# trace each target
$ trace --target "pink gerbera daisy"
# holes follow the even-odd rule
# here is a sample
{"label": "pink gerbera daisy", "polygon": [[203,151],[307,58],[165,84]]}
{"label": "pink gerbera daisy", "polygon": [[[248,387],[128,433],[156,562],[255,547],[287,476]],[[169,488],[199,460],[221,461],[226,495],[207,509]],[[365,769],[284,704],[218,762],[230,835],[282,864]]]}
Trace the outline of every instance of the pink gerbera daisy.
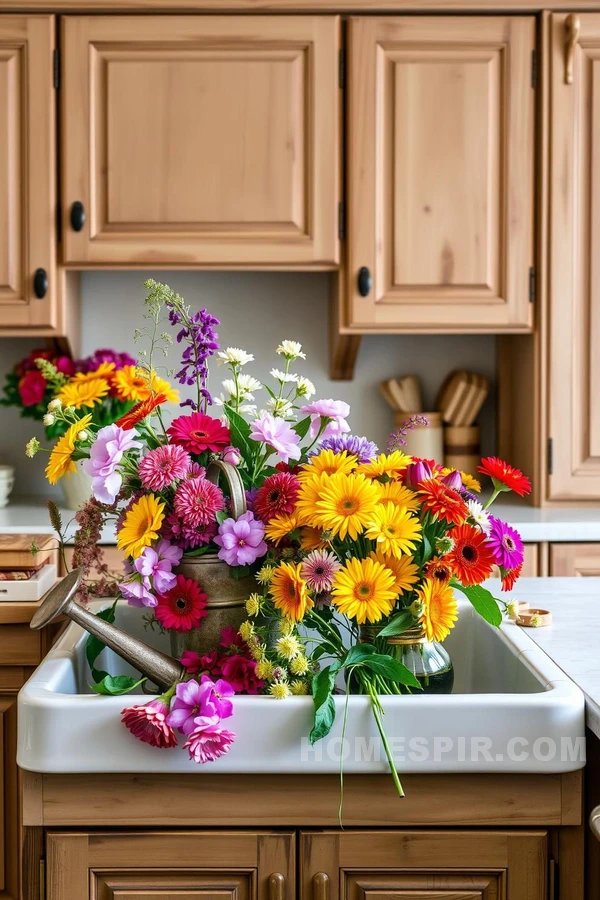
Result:
{"label": "pink gerbera daisy", "polygon": [[169,713],[169,706],[161,697],[144,705],[137,705],[124,709],[121,714],[122,721],[135,737],[141,741],[160,748],[168,748],[177,746],[177,739],[173,730],[166,722],[166,718]]}
{"label": "pink gerbera daisy", "polygon": [[306,583],[308,588],[318,593],[323,593],[332,589],[334,577],[336,573],[341,567],[341,565],[334,555],[327,551],[317,549],[308,554],[302,563],[301,570],[301,574]]}
{"label": "pink gerbera daisy", "polygon": [[235,734],[228,730],[221,727],[219,716],[206,717],[202,716],[196,718],[197,727],[190,735],[182,747],[188,750],[190,759],[198,763],[204,763],[216,760],[228,751],[235,738]]}
{"label": "pink gerbera daisy", "polygon": [[168,444],[152,450],[143,457],[138,467],[138,472],[143,486],[149,490],[160,491],[176,481],[185,478],[191,463],[191,457],[181,446]]}
{"label": "pink gerbera daisy", "polygon": [[231,444],[230,430],[219,421],[201,412],[194,412],[189,415],[183,415],[175,418],[167,431],[172,443],[180,445],[192,453],[201,453],[207,450],[214,452],[219,452]]}
{"label": "pink gerbera daisy", "polygon": [[196,527],[200,525],[207,525],[215,520],[216,513],[225,509],[224,497],[220,488],[204,478],[194,478],[183,481],[177,488],[173,503],[175,514],[188,526]]}

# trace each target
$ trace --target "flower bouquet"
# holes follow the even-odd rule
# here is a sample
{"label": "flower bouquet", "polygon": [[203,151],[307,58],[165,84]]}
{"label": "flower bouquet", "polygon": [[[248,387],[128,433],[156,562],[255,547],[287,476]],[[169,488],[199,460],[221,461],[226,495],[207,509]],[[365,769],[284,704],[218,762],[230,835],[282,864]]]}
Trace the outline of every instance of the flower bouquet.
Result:
{"label": "flower bouquet", "polygon": [[[93,498],[78,512],[77,559],[85,570],[97,556],[99,527],[110,517],[116,519],[117,544],[127,558],[117,586],[118,596],[141,609],[148,628],[159,628],[173,635],[186,675],[158,698],[122,710],[123,722],[137,738],[157,747],[176,747],[182,734],[184,747],[195,762],[212,761],[227,752],[235,736],[225,724],[234,712],[236,694],[264,695],[281,700],[312,694],[314,708],[313,743],[328,734],[335,717],[334,693],[362,693],[368,695],[399,795],[402,791],[385,734],[381,696],[424,690],[451,691],[452,662],[439,645],[456,623],[458,590],[489,623],[497,627],[514,604],[496,599],[481,585],[498,565],[504,590],[511,590],[523,563],[523,544],[517,532],[489,511],[499,493],[510,489],[522,496],[531,489],[526,476],[494,457],[482,460],[479,472],[491,478],[493,491],[485,506],[476,498],[481,485],[473,478],[404,453],[405,431],[423,422],[411,419],[392,436],[385,454],[366,438],[350,435],[348,404],[333,400],[311,401],[316,390],[309,379],[291,370],[306,357],[299,343],[285,340],[276,348],[281,367],[271,369],[272,387],[244,372],[254,356],[238,348],[219,349],[215,318],[205,310],[194,313],[168,286],[148,281],[144,335],[150,350],[142,351],[135,375],[146,394],[114,423],[99,427],[91,414],[53,400],[53,413],[65,423],[66,432],[51,452],[46,473],[54,481],[68,474],[80,458],[93,480]],[[194,389],[186,411],[167,422],[165,405],[173,390],[157,373],[156,357],[169,350],[168,320],[183,347],[182,364],[174,378]],[[87,655],[96,692],[121,695],[141,682],[95,668],[102,644],[90,638]],[[236,597],[234,624],[219,619],[220,632],[214,632],[215,595]],[[209,361],[215,359],[228,370],[221,394],[213,399],[208,389]],[[62,522],[51,503],[51,519],[62,540]],[[116,602],[98,615],[114,621]],[[195,641],[210,632],[210,643]]]}

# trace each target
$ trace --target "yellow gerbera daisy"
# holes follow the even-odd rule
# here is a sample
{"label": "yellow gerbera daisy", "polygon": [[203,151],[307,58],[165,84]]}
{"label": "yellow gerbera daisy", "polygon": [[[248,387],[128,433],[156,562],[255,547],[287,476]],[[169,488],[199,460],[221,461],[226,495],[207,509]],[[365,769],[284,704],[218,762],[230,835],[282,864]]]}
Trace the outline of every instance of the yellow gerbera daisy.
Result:
{"label": "yellow gerbera daisy", "polygon": [[381,502],[390,502],[396,506],[406,508],[412,512],[418,512],[420,509],[420,501],[418,495],[413,491],[399,482],[390,481],[385,483],[375,482],[378,486],[379,494]]}
{"label": "yellow gerbera daisy", "polygon": [[370,558],[377,561],[393,573],[395,580],[394,588],[397,595],[407,591],[411,590],[419,578],[419,567],[415,564],[412,556],[406,555],[397,558],[391,555],[385,554],[379,549],[370,553]]}
{"label": "yellow gerbera daisy", "polygon": [[92,415],[86,415],[71,425],[65,434],[59,438],[51,452],[45,472],[48,482],[53,485],[66,474],[70,475],[77,470],[72,457],[76,444],[78,434],[85,430],[89,425],[92,419]]}
{"label": "yellow gerbera daisy", "polygon": [[310,459],[309,463],[302,467],[298,475],[299,481],[304,481],[310,478],[314,474],[318,474],[325,473],[330,475],[340,472],[350,474],[356,468],[357,462],[356,456],[348,454],[345,450],[338,453],[328,449],[323,449],[319,454],[314,456]]}
{"label": "yellow gerbera daisy", "polygon": [[298,527],[298,521],[294,513],[290,515],[282,515],[276,516],[270,520],[265,529],[265,535],[268,540],[277,545],[293,531]]}
{"label": "yellow gerbera daisy", "polygon": [[332,593],[332,602],[339,611],[360,624],[367,622],[376,622],[391,612],[396,598],[395,581],[393,573],[379,562],[370,558],[363,560],[352,558],[335,575]]}
{"label": "yellow gerbera daisy", "polygon": [[282,562],[274,572],[272,582],[269,590],[276,608],[281,610],[283,615],[293,622],[298,622],[302,620],[306,612],[312,608],[314,604],[308,593],[307,584],[301,576],[301,563],[297,564]]}
{"label": "yellow gerbera daisy", "polygon": [[149,399],[154,394],[163,394],[168,402],[175,402],[179,400],[179,392],[171,387],[170,383],[153,372],[150,380],[147,373],[133,364],[122,368],[115,373],[113,381],[115,389],[120,399],[137,402]]}
{"label": "yellow gerbera daisy", "polygon": [[84,382],[92,380],[96,378],[102,378],[109,382],[112,380],[115,370],[115,362],[101,362],[99,366],[94,370],[86,373],[80,372],[76,373],[71,380],[78,382]]}
{"label": "yellow gerbera daisy", "polygon": [[72,407],[79,409],[84,406],[91,407],[100,402],[108,394],[110,387],[109,383],[106,379],[97,377],[83,381],[70,381],[62,387],[58,395],[63,407]]}
{"label": "yellow gerbera daisy", "polygon": [[117,547],[126,554],[136,558],[140,556],[145,547],[150,546],[152,542],[158,538],[158,534],[164,518],[165,503],[153,494],[148,494],[142,496],[134,503],[125,516],[123,524],[117,535]]}
{"label": "yellow gerbera daisy", "polygon": [[339,473],[330,477],[322,492],[321,498],[316,501],[317,515],[314,523],[344,540],[348,534],[353,541],[364,531],[375,512],[378,502],[379,494],[375,485],[362,475],[354,474],[347,475]]}
{"label": "yellow gerbera daisy", "polygon": [[331,476],[326,473],[312,473],[302,483],[296,501],[296,507],[295,512],[300,523],[315,528],[319,528],[317,503],[321,497],[325,486],[330,483]]}
{"label": "yellow gerbera daisy", "polygon": [[323,549],[328,545],[328,541],[322,539],[323,532],[322,529],[317,528],[313,528],[309,526],[303,526],[300,531],[300,546],[302,550],[306,550]]}
{"label": "yellow gerbera daisy", "polygon": [[435,580],[426,579],[417,592],[419,598],[424,605],[424,612],[420,620],[425,630],[427,641],[442,641],[446,638],[453,627],[458,617],[458,608],[453,589],[446,583]]}
{"label": "yellow gerbera daisy", "polygon": [[412,463],[412,458],[398,449],[389,454],[379,454],[376,459],[370,461],[359,466],[356,471],[364,475],[369,478],[377,478],[386,475],[394,479]]}
{"label": "yellow gerbera daisy", "polygon": [[383,553],[397,557],[414,551],[416,543],[421,539],[422,525],[406,508],[397,507],[392,503],[388,502],[379,504],[371,516],[368,525],[366,536],[377,542],[377,546]]}

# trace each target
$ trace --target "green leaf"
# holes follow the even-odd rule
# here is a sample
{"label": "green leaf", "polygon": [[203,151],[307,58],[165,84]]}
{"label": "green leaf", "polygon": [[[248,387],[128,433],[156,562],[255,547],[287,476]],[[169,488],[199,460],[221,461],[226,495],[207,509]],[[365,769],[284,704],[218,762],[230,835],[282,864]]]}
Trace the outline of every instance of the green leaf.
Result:
{"label": "green leaf", "polygon": [[252,452],[249,444],[251,428],[244,418],[240,415],[228,404],[224,404],[224,410],[229,423],[232,440],[233,445],[239,449],[246,465],[250,468],[252,459]]}
{"label": "green leaf", "polygon": [[229,513],[224,510],[220,510],[216,512],[215,517],[217,524],[220,525],[229,517]]}
{"label": "green leaf", "polygon": [[95,684],[90,686],[93,691],[97,694],[115,696],[125,694],[142,684],[146,679],[144,678],[137,680],[129,676],[123,675],[113,676],[106,674],[102,680]]}
{"label": "green leaf", "polygon": [[414,618],[408,610],[404,610],[395,617],[378,633],[378,637],[389,637],[398,635],[403,633],[411,627],[414,623]]}
{"label": "green leaf", "polygon": [[365,659],[364,666],[376,674],[387,678],[394,682],[418,689],[422,687],[419,681],[409,669],[404,664],[390,656],[385,654],[373,654]]}
{"label": "green leaf", "polygon": [[236,580],[240,580],[248,576],[251,572],[250,566],[246,565],[247,566],[240,566],[230,567],[229,571],[232,577]]}
{"label": "green leaf", "polygon": [[366,658],[376,653],[375,647],[366,643],[361,643],[351,647],[342,661],[341,666],[343,668],[347,668],[351,666],[362,664]]}
{"label": "green leaf", "polygon": [[[100,682],[108,675],[105,671],[95,669],[95,662],[98,657],[106,645],[97,637],[90,635],[86,642],[86,658],[91,671],[92,677],[95,682]],[[115,621],[117,599],[110,607],[95,613],[96,617],[110,623]]]}
{"label": "green leaf", "polygon": [[491,593],[480,585],[468,586],[463,585],[454,578],[451,583],[453,587],[462,592],[469,600],[479,615],[490,624],[498,628],[502,621],[502,615],[497,602]]}
{"label": "green leaf", "polygon": [[335,705],[332,694],[334,688],[336,673],[340,663],[337,666],[333,664],[319,671],[313,680],[312,684],[314,707],[314,724],[309,736],[311,744],[323,738],[331,731],[335,718]]}
{"label": "green leaf", "polygon": [[308,416],[301,420],[292,426],[292,430],[296,432],[301,441],[306,435],[310,427],[312,417]]}

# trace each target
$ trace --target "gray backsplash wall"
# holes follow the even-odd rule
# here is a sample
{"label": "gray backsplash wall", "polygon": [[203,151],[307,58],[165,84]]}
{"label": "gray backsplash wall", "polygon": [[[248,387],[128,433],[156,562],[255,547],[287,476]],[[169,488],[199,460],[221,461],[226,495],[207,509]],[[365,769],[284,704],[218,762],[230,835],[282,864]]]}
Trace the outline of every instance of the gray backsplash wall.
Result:
{"label": "gray backsplash wall", "polygon": [[[107,346],[136,353],[133,330],[140,325],[144,294],[143,280],[149,276],[169,283],[194,308],[206,307],[223,322],[219,329],[221,346],[239,346],[255,355],[255,362],[245,370],[265,381],[271,368],[282,364],[274,349],[283,338],[301,341],[308,358],[296,369],[312,379],[319,397],[347,400],[351,407],[350,423],[354,433],[367,435],[384,448],[392,423],[392,413],[378,392],[378,383],[386,377],[413,372],[420,376],[426,405],[431,404],[443,378],[452,368],[471,368],[494,379],[496,358],[494,336],[368,336],[362,342],[353,382],[332,382],[328,376],[328,274],[185,272],[89,272],[82,275],[83,332],[82,354]],[[41,440],[43,429],[28,420],[19,419],[18,411],[0,407],[0,461],[16,465],[18,494],[50,493],[49,486],[44,482],[42,453],[31,462],[22,454],[25,441],[35,433]],[[37,342],[5,338],[0,341],[0,378]],[[495,443],[495,404],[493,394],[480,415],[484,452],[493,452]],[[213,366],[211,384],[214,393],[218,393],[223,371]],[[177,344],[164,364],[172,368],[178,364]]]}

